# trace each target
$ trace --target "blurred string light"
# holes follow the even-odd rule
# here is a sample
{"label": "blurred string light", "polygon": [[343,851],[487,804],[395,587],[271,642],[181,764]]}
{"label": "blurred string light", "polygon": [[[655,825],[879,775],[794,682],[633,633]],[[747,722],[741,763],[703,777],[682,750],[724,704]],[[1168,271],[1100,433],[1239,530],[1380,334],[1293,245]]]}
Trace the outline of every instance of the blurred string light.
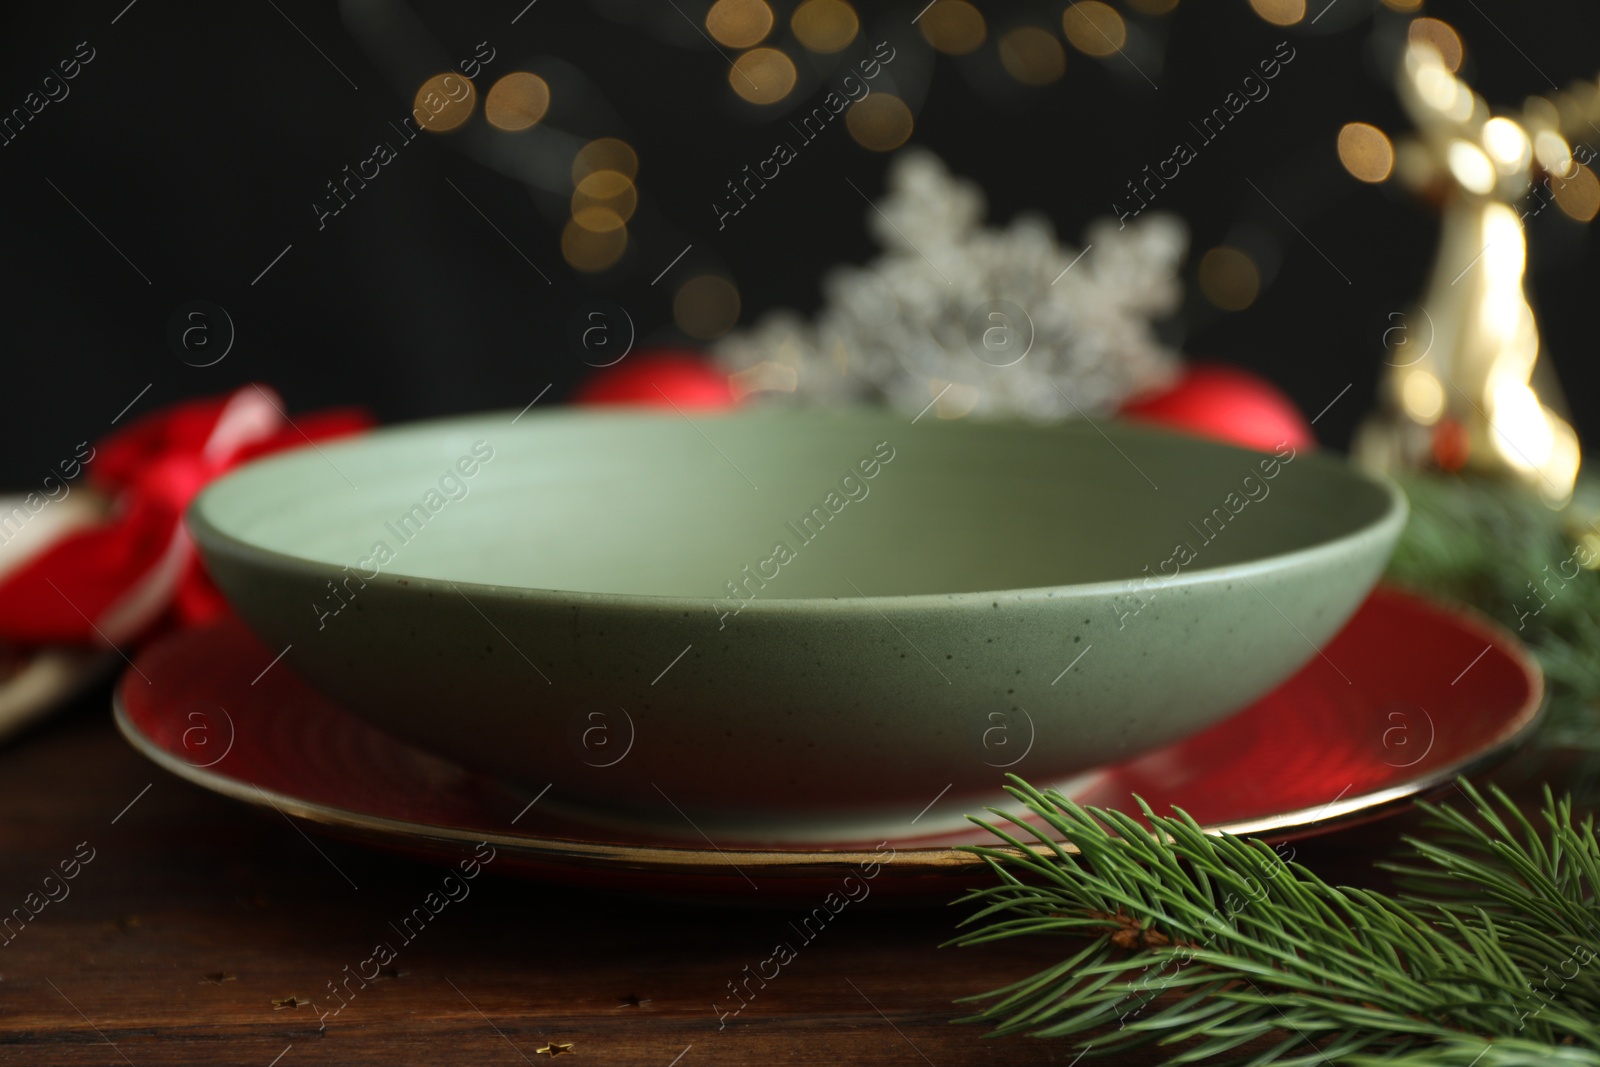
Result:
{"label": "blurred string light", "polygon": [[1506,117],[1494,117],[1485,123],[1481,136],[1483,146],[1495,168],[1503,175],[1515,174],[1526,168],[1532,159],[1532,146],[1527,135],[1519,125]]}
{"label": "blurred string light", "polygon": [[1547,120],[1546,128],[1538,129],[1531,140],[1535,163],[1548,173],[1560,175],[1568,173],[1572,168],[1573,162],[1570,147],[1565,140],[1556,130],[1557,122]]}
{"label": "blurred string light", "polygon": [[[615,138],[576,141],[570,174],[569,214],[563,226],[560,243],[562,257],[575,270],[591,273],[607,270],[621,261],[629,245],[628,222],[638,209],[639,197],[634,180],[638,173],[638,155],[628,142]],[[547,118],[553,97],[547,79],[528,71],[514,71],[499,78],[484,97],[484,114],[487,124],[499,132],[527,136]],[[461,128],[471,116],[476,94],[469,80],[456,73],[430,77],[416,92],[419,121],[434,133]],[[513,175],[552,193],[559,178],[549,174],[535,183],[526,171]],[[561,134],[546,146],[556,148],[575,142],[571,135]]]}
{"label": "blurred string light", "polygon": [[1436,18],[1425,17],[1412,20],[1408,29],[1408,36],[1411,42],[1430,44],[1442,59],[1445,67],[1452,73],[1459,71],[1464,58],[1464,47],[1460,37],[1450,25]]}
{"label": "blurred string light", "polygon": [[[794,99],[801,80],[797,48],[816,57],[834,56],[860,40],[862,20],[851,0],[803,0],[791,8],[761,0],[718,0],[706,7],[697,28],[718,47],[737,51],[725,74],[733,98],[772,110]],[[562,233],[562,254],[570,265],[587,273],[607,270],[621,262],[628,246],[631,222],[641,203],[636,152],[621,140],[600,137],[577,148],[567,189],[570,211]],[[1059,34],[1039,25],[1014,25],[996,39],[983,13],[969,0],[935,0],[914,22],[933,51],[952,56],[986,55],[991,66],[1022,85],[1037,87],[1060,81],[1066,70],[1066,52]],[[869,151],[887,153],[906,145],[915,132],[916,114],[930,70],[901,62],[895,78],[848,107],[843,124],[854,143]],[[508,134],[543,128],[558,136],[551,149],[571,142],[571,134],[548,126],[553,83],[531,72],[520,71],[497,80],[484,102],[488,125]],[[1129,42],[1129,28],[1115,8],[1098,0],[1082,0],[1067,7],[1060,30],[1078,51],[1097,56],[1113,55]],[[626,5],[607,5],[610,15],[662,35],[670,21],[645,17]],[[1129,0],[1131,9],[1157,16],[1174,10],[1178,0]],[[680,45],[698,48],[695,40],[675,31],[664,38]],[[774,38],[786,10],[790,38]],[[808,84],[823,69],[813,66],[807,72]],[[538,187],[555,193],[547,180],[539,180]],[[465,122],[453,112],[448,120]]]}
{"label": "blurred string light", "polygon": [[609,170],[598,170],[587,175],[576,185],[571,202],[571,210],[574,218],[579,218],[585,210],[598,209],[607,212],[624,222],[631,218],[637,206],[637,192],[631,180],[619,171]]}
{"label": "blurred string light", "polygon": [[617,171],[630,180],[636,179],[638,172],[638,157],[631,145],[620,139],[607,137],[590,141],[575,154],[572,170],[572,180],[575,186],[592,173],[602,170]]}
{"label": "blurred string light", "polygon": [[888,152],[900,147],[909,139],[914,128],[914,118],[908,105],[899,97],[891,93],[879,91],[863,98],[852,105],[845,115],[847,127],[852,138],[863,147],[876,152]]}
{"label": "blurred string light", "polygon": [[1495,169],[1485,152],[1472,142],[1462,139],[1455,139],[1450,142],[1446,150],[1446,163],[1453,178],[1467,191],[1481,195],[1485,195],[1493,191],[1497,181]]}
{"label": "blurred string light", "polygon": [[1289,26],[1299,24],[1306,15],[1306,0],[1249,0],[1250,5],[1257,15],[1269,23],[1279,26]]}
{"label": "blurred string light", "polygon": [[1571,173],[1565,177],[1553,178],[1551,183],[1554,200],[1560,209],[1573,219],[1582,222],[1592,221],[1600,211],[1600,180],[1586,165],[1575,165]]}
{"label": "blurred string light", "polygon": [[583,217],[574,217],[564,226],[561,242],[562,255],[566,262],[576,270],[592,273],[608,269],[619,261],[627,247],[627,232],[625,224],[611,216],[616,223],[608,228],[596,228],[608,224],[605,209],[586,209]]}
{"label": "blurred string light", "polygon": [[[836,55],[860,39],[863,21],[851,0],[801,0],[792,6],[759,0],[715,0],[693,24],[702,33],[699,42],[682,33],[683,12],[675,8],[676,22],[651,15],[618,0],[590,0],[613,19],[640,27],[675,45],[694,48],[708,40],[718,47],[741,50],[726,73],[732,95],[744,102],[769,107],[791,101],[801,82],[811,84],[827,70],[814,64],[801,74],[797,49],[818,57]],[[1062,37],[1083,54],[1104,58],[1149,45],[1137,26],[1130,26],[1114,4],[1095,0],[1078,0],[1065,6],[1059,30],[1029,25],[995,26],[973,0],[931,0],[911,20],[933,52],[956,57],[984,56],[984,67],[967,67],[969,77],[985,78],[990,70],[1025,86],[1040,87],[1059,82],[1067,69]],[[915,119],[931,69],[925,63],[915,70],[903,63],[896,68],[897,80],[884,90],[897,94]],[[878,152],[895,137],[878,133],[879,126],[891,131],[903,127],[897,109],[866,110],[856,118],[864,133],[857,142]],[[1121,5],[1143,17],[1171,14],[1180,0],[1122,0]],[[774,37],[787,9],[788,37]],[[1269,0],[1296,5],[1303,11],[1305,0]]]}
{"label": "blurred string light", "polygon": [[859,19],[853,7],[844,0],[806,0],[793,11],[790,22],[791,30],[804,48],[820,54],[831,54],[841,51],[855,39],[859,31]]}
{"label": "blurred string light", "polygon": [[499,79],[490,89],[485,98],[485,118],[492,125],[505,132],[520,132],[539,122],[548,111],[550,96],[548,84],[537,75],[526,72],[514,72]]}
{"label": "blurred string light", "polygon": [[706,31],[720,44],[732,48],[750,48],[766,38],[774,23],[773,11],[764,0],[716,0],[707,13],[705,20]]}
{"label": "blurred string light", "polygon": [[1241,311],[1252,305],[1259,294],[1261,286],[1261,274],[1254,260],[1244,251],[1235,247],[1222,246],[1208,250],[1200,260],[1198,274],[1201,290],[1208,300],[1217,307],[1227,311]]}
{"label": "blurred string light", "polygon": [[571,220],[584,230],[597,234],[609,234],[626,226],[625,221],[618,212],[609,207],[593,203],[589,203],[575,208]]}
{"label": "blurred string light", "polygon": [[987,30],[985,19],[979,10],[966,0],[937,0],[918,18],[918,26],[927,42],[938,51],[950,55],[966,55],[978,49],[986,40]]}
{"label": "blurred string light", "polygon": [[1427,370],[1413,367],[1405,369],[1400,390],[1402,401],[1408,413],[1424,426],[1434,426],[1445,410],[1445,397],[1442,385],[1437,377]]}
{"label": "blurred string light", "polygon": [[[473,123],[478,88],[463,73],[449,70],[449,52],[407,5],[348,0],[340,6],[351,33],[398,92],[411,95],[417,123],[434,134],[457,130],[449,144],[469,158],[522,184],[546,213],[559,219],[561,256],[575,271],[602,272],[622,262],[630,244],[629,224],[640,208],[638,153],[625,140],[594,136],[593,127],[620,124],[601,91],[581,70],[557,58],[541,57],[533,70],[491,52],[476,58],[497,76],[484,95],[483,123]],[[766,32],[771,28],[771,10],[764,5],[728,3],[719,10],[727,19],[725,35],[738,33],[740,23],[766,12]],[[429,71],[450,71],[423,77]]]}
{"label": "blurred string light", "polygon": [[1042,86],[1058,80],[1065,73],[1065,52],[1059,40],[1051,32],[1035,26],[1022,26],[1010,30],[1001,37],[998,48],[1002,64],[1010,75],[1021,83],[1032,86]]}
{"label": "blurred string light", "polygon": [[733,90],[747,102],[760,105],[775,104],[789,95],[797,82],[797,70],[792,60],[781,50],[770,47],[757,47],[738,56],[728,72],[728,81]]}
{"label": "blurred string light", "polygon": [[460,127],[471,117],[476,105],[476,90],[470,79],[458,73],[451,72],[434,75],[423,82],[416,92],[413,104],[413,115],[421,127],[433,133],[449,132]]}
{"label": "blurred string light", "polygon": [[1340,161],[1348,172],[1359,180],[1368,183],[1378,183],[1387,179],[1394,168],[1394,150],[1389,138],[1383,131],[1367,123],[1351,122],[1342,127],[1338,135],[1337,148]]}
{"label": "blurred string light", "polygon": [[1063,13],[1063,31],[1069,43],[1079,51],[1090,56],[1103,57],[1117,53],[1126,44],[1127,28],[1120,14],[1107,4],[1094,0],[1084,0],[1069,5]]}
{"label": "blurred string light", "polygon": [[617,138],[601,138],[586,143],[575,155],[572,170],[573,191],[570,204],[571,216],[563,231],[561,246],[563,257],[574,269],[589,273],[604,271],[617,264],[629,245],[627,223],[637,208],[638,196],[634,181],[638,173],[638,156],[630,144]]}
{"label": "blurred string light", "polygon": [[[603,272],[623,262],[643,199],[638,183],[638,154],[624,140],[590,134],[597,121],[611,123],[602,92],[578,68],[546,57],[533,69],[513,69],[485,86],[482,124],[473,124],[479,91],[469,78],[452,71],[415,81],[425,70],[448,70],[445,50],[415,14],[382,5],[346,2],[344,14],[352,31],[402,91],[412,86],[418,124],[432,133],[461,131],[451,144],[470,158],[524,184],[547,212],[562,211],[561,253],[570,266],[583,272]],[[735,54],[726,74],[732,98],[780,113],[802,85],[798,57],[807,54],[805,86],[829,77],[830,59],[861,43],[862,17],[852,0],[803,0],[782,4],[759,0],[716,0],[685,17],[681,10],[660,11],[613,0],[590,0],[610,18],[636,27],[678,47],[703,49],[708,41]],[[936,0],[913,21],[932,52],[959,57],[982,57],[987,69],[1022,86],[1041,87],[1058,82],[1068,69],[1061,33],[1080,51],[1095,56],[1111,56],[1128,43],[1131,30],[1110,4],[1089,0],[1068,4],[1059,29],[1046,25],[993,26],[972,0]],[[849,105],[843,125],[856,145],[871,152],[891,153],[911,140],[932,67],[912,57],[902,59],[873,92]],[[1144,16],[1173,11],[1179,0],[1123,0],[1127,8]],[[553,118],[558,96],[563,109]]]}
{"label": "blurred string light", "polygon": [[739,291],[731,280],[719,275],[699,275],[684,282],[675,293],[673,301],[674,320],[679,329],[698,340],[713,340],[725,334],[737,323],[741,306]]}

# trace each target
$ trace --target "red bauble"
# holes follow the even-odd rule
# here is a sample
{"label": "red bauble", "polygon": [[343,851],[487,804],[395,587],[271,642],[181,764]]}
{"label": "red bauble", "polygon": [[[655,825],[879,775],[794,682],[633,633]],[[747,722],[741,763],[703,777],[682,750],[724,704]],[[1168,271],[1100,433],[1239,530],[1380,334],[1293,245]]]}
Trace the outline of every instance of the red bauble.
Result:
{"label": "red bauble", "polygon": [[681,349],[647,349],[630,354],[613,366],[601,369],[586,381],[574,398],[574,403],[586,405],[641,405],[674,406],[681,409],[722,409],[734,406],[735,400],[727,375],[717,370],[699,353]]}
{"label": "red bauble", "polygon": [[1316,447],[1313,431],[1293,403],[1275,385],[1252,373],[1226,364],[1191,364],[1171,389],[1137,396],[1123,405],[1120,414],[1131,420],[1148,422],[1222,441],[1270,451],[1285,442],[1299,449]]}

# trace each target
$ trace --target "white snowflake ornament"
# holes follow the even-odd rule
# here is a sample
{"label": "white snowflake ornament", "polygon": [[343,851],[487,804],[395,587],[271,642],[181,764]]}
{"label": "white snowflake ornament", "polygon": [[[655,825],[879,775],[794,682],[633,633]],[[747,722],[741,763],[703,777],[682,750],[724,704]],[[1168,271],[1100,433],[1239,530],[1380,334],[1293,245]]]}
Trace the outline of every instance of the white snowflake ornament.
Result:
{"label": "white snowflake ornament", "polygon": [[713,349],[718,363],[733,373],[737,390],[796,403],[884,402],[915,415],[932,405],[938,416],[1017,416],[1047,420],[1108,412],[1131,395],[1167,384],[1176,374],[1179,356],[1159,343],[1152,321],[1177,309],[1182,294],[1177,272],[1188,242],[1184,225],[1172,216],[1149,214],[1124,227],[1107,218],[1091,224],[1083,250],[1059,244],[1048,219],[1022,214],[1003,230],[982,225],[985,200],[975,184],[954,178],[937,156],[925,150],[901,152],[889,172],[889,193],[868,215],[869,228],[885,252],[865,267],[838,266],[824,280],[824,306],[811,323],[789,310],[768,313],[751,329],[731,334]]}

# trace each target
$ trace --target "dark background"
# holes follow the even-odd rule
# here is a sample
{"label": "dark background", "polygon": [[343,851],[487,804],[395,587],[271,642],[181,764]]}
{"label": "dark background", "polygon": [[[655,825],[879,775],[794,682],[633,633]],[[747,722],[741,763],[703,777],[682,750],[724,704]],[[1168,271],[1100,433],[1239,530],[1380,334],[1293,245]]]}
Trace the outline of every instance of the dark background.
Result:
{"label": "dark background", "polygon": [[[672,285],[700,270],[726,271],[743,294],[742,326],[775,305],[814,310],[824,269],[877,254],[864,228],[865,204],[844,178],[877,197],[888,160],[830,128],[721,234],[710,205],[729,177],[766,156],[792,105],[808,107],[881,39],[900,50],[888,73],[917,112],[914,138],[986,189],[991,223],[1036,208],[1073,244],[1147,162],[1153,164],[1283,39],[1298,51],[1295,60],[1155,204],[1182,214],[1192,230],[1185,310],[1166,327],[1188,354],[1241,362],[1280,382],[1309,417],[1352,382],[1355,386],[1316,426],[1324,442],[1342,447],[1374,397],[1384,332],[1424,286],[1437,220],[1397,185],[1364,186],[1343,172],[1334,149],[1339,126],[1355,119],[1403,132],[1388,75],[1409,18],[1369,0],[1338,0],[1313,27],[1271,27],[1242,0],[1184,0],[1169,17],[1125,16],[1164,45],[1140,64],[1158,90],[1119,56],[1096,60],[1069,49],[1066,77],[1037,90],[996,78],[995,40],[1006,27],[1027,21],[1060,32],[1062,3],[986,5],[990,41],[971,57],[935,56],[910,21],[922,4],[859,5],[863,32],[838,58],[818,60],[784,106],[756,110],[730,93],[726,61],[683,18],[703,19],[707,3],[542,2],[321,5],[293,0],[215,4],[101,1],[13,13],[3,43],[0,112],[9,111],[84,40],[97,55],[0,155],[6,271],[0,302],[7,429],[0,486],[28,485],[83,439],[93,439],[149,383],[128,418],[183,397],[218,393],[255,379],[278,387],[293,412],[341,402],[367,404],[385,421],[525,404],[552,382],[548,401],[563,399],[588,372],[567,338],[578,305],[601,296],[627,307],[643,341],[673,342]],[[320,232],[311,204],[410,108],[416,84],[472,55],[481,40],[497,52],[478,90],[510,71],[568,63],[583,92],[558,94],[546,122],[582,137],[622,136],[639,150],[641,204],[623,264],[601,275],[579,275],[560,256],[565,197],[540,197],[460,151],[452,136],[423,135]],[[1597,73],[1600,5],[1468,0],[1427,4],[1421,13],[1450,21],[1468,45],[1463,78],[1499,106]],[[1548,210],[1530,222],[1532,296],[1581,436],[1595,440],[1593,313],[1597,275],[1594,231]],[[1255,242],[1268,282],[1252,308],[1232,314],[1210,307],[1192,280],[1200,251],[1224,242]],[[168,319],[196,298],[224,306],[238,329],[234,350],[212,368],[186,366],[167,344]],[[355,7],[415,13],[435,43],[435,65],[369,55],[347,24]],[[1246,176],[1295,221],[1313,249],[1249,186]],[[695,247],[657,286],[649,283],[690,242]],[[505,235],[500,237],[446,181],[451,180]],[[250,282],[290,243],[294,246],[255,286]],[[778,1],[780,28],[794,4]]]}

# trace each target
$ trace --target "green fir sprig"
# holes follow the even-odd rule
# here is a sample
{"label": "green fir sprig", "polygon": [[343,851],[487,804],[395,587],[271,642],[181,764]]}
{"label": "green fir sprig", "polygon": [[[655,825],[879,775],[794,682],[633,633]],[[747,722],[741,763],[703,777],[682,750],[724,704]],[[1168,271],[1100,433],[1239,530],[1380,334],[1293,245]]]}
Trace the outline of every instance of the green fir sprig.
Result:
{"label": "green fir sprig", "polygon": [[1516,484],[1486,479],[1414,474],[1399,480],[1410,503],[1410,517],[1388,567],[1384,580],[1474,607],[1493,618],[1526,643],[1541,664],[1549,684],[1549,707],[1539,736],[1543,745],[1600,751],[1600,585],[1600,573],[1583,563],[1592,559],[1600,542],[1600,527],[1590,517],[1600,513],[1600,483],[1580,482],[1577,502],[1561,512],[1545,506],[1531,490]]}
{"label": "green fir sprig", "polygon": [[1402,877],[1402,895],[1331,885],[1261,841],[1209,834],[1182,811],[1160,816],[1139,800],[1148,827],[1125,813],[1077,805],[1054,790],[1040,792],[1013,775],[1009,791],[1040,824],[992,807],[997,822],[975,819],[1003,844],[970,848],[986,860],[999,882],[962,898],[979,908],[951,944],[972,945],[1026,935],[1059,935],[1081,941],[1062,962],[1009,986],[968,999],[986,1005],[964,1021],[991,1024],[991,1034],[1073,1039],[1086,1056],[1114,1055],[1154,1042],[1166,1048],[1169,1063],[1250,1063],[1250,1067],[1380,1063],[1394,1067],[1506,1067],[1513,1064],[1600,1067],[1600,855],[1592,817],[1575,823],[1571,801],[1547,795],[1538,828],[1497,788],[1488,799],[1463,779],[1457,783],[1475,810],[1469,813],[1425,803],[1429,838],[1405,838],[1409,855],[1390,866]]}

